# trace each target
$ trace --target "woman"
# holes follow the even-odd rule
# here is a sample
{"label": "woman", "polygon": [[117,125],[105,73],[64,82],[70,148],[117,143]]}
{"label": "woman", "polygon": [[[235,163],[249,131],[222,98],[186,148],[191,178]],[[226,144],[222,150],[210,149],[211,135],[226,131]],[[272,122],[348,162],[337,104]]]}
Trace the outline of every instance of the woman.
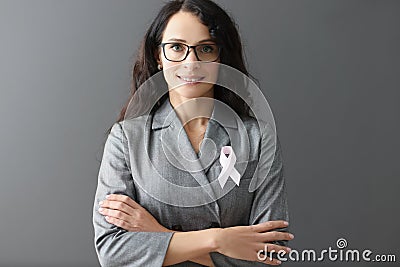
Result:
{"label": "woman", "polygon": [[[287,241],[293,239],[293,235],[283,231],[287,226],[288,216],[280,151],[278,143],[274,152],[272,164],[254,190],[249,190],[249,186],[255,173],[267,165],[265,154],[270,139],[265,131],[250,114],[249,106],[240,96],[216,83],[221,76],[222,65],[231,67],[249,76],[244,64],[240,39],[232,19],[218,6],[210,0],[178,0],[169,2],[163,7],[146,34],[133,70],[132,94],[118,121],[112,128],[107,140],[100,169],[93,216],[96,250],[102,266],[254,266],[268,264],[276,265],[281,263],[276,259],[260,259],[261,250],[290,251],[285,245]],[[161,77],[168,88],[153,107],[151,90],[140,90],[152,76]],[[234,160],[234,167],[222,166],[226,147],[229,160]],[[147,87],[162,91],[162,84],[152,81]],[[216,119],[221,113],[229,115],[221,119]],[[235,172],[241,177],[234,181]],[[240,159],[245,154],[245,165]],[[224,183],[220,178],[226,173]]]}

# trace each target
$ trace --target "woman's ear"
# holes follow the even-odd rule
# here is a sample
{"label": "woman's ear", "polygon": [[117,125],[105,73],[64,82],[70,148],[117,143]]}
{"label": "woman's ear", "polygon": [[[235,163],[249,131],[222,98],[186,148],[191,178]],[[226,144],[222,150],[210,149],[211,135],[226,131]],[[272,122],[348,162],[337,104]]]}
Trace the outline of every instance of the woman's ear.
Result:
{"label": "woman's ear", "polygon": [[157,63],[157,66],[158,70],[162,70],[162,62],[160,58],[160,51],[158,50],[155,54],[155,59]]}
{"label": "woman's ear", "polygon": [[161,54],[161,49],[159,48],[158,47],[155,51],[154,56],[155,54],[155,59],[158,65],[159,63],[159,65],[162,64],[161,57],[160,58]]}

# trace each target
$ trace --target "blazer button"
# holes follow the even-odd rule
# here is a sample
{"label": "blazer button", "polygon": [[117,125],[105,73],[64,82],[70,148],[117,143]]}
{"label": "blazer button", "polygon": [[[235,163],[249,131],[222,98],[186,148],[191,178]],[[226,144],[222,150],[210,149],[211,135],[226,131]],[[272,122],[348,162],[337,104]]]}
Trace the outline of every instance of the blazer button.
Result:
{"label": "blazer button", "polygon": [[182,228],[182,226],[180,225],[173,225],[171,230],[178,231],[183,231]]}
{"label": "blazer button", "polygon": [[220,227],[219,223],[215,222],[211,222],[210,226],[208,227],[211,228],[219,228]]}

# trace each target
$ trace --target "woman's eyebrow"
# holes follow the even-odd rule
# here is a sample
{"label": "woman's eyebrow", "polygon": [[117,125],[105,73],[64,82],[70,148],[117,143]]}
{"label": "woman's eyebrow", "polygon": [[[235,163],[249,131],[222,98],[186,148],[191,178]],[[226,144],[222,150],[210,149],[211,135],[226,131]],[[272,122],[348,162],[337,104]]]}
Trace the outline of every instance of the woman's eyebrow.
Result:
{"label": "woman's eyebrow", "polygon": [[[187,41],[182,39],[175,38],[171,38],[166,41],[173,41],[178,42],[187,43]],[[215,42],[215,40],[211,39],[206,39],[202,40],[196,43],[200,43],[199,44],[201,43],[210,42]]]}

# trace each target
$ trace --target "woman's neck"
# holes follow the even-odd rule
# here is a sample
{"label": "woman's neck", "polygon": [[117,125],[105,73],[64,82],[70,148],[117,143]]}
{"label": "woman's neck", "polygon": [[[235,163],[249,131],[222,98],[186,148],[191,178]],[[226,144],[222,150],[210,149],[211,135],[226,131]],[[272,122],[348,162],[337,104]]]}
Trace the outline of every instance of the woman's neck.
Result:
{"label": "woman's neck", "polygon": [[186,129],[190,130],[195,129],[202,128],[208,124],[208,121],[211,116],[214,106],[214,98],[207,96],[196,98],[186,98],[182,96],[173,96],[172,98],[170,93],[170,102],[180,120]]}

